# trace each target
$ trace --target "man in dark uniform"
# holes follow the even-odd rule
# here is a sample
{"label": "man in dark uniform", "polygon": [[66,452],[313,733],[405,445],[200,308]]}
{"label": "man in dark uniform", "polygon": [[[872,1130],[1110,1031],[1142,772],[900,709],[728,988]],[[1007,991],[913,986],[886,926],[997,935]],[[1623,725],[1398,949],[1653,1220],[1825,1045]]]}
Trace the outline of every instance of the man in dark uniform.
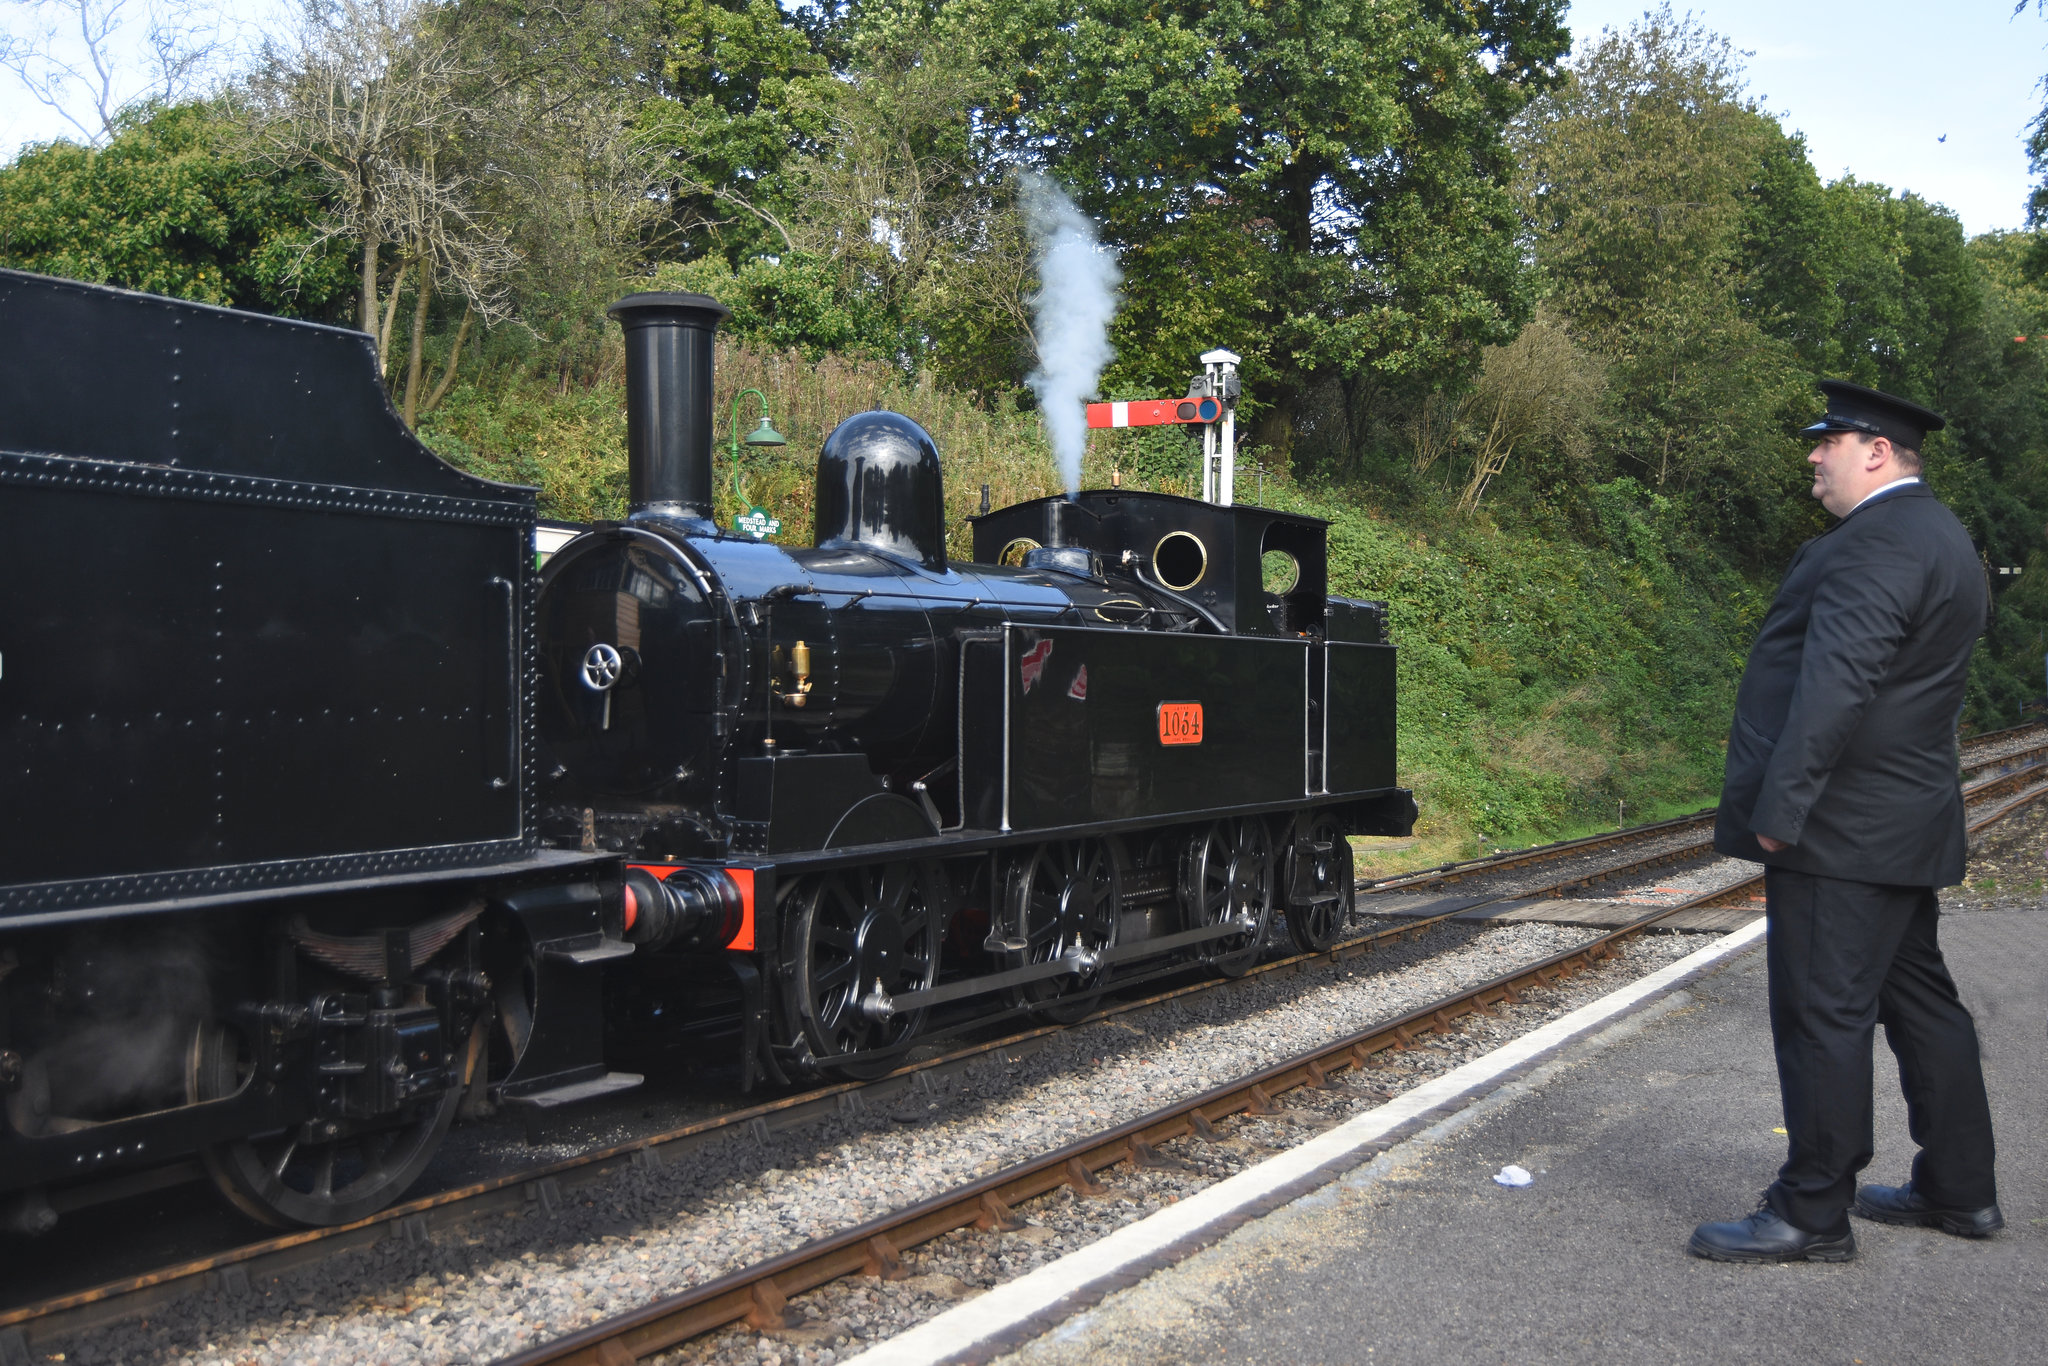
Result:
{"label": "man in dark uniform", "polygon": [[[1812,426],[1813,495],[1840,521],[1797,551],[1751,651],[1738,694],[1715,837],[1720,852],[1766,863],[1770,1013],[1788,1140],[1788,1157],[1755,1215],[1697,1227],[1689,1250],[1723,1261],[1848,1260],[1855,1252],[1847,1212],[1886,1222],[1935,1226],[1962,1236],[1986,1236],[2003,1225],[1995,1200],[1993,1139],[1973,1020],[1960,1001],[1937,944],[1937,888],[1961,881],[1967,852],[1955,737],[1971,652],[1987,618],[1987,584],[1967,532],[1919,479],[1923,436],[1945,422],[1917,404],[1853,385],[1823,381],[1828,414]],[[1898,1060],[1916,1155],[1907,1186],[1855,1188],[1855,1176],[1873,1157],[1872,1036],[1879,1020]]]}

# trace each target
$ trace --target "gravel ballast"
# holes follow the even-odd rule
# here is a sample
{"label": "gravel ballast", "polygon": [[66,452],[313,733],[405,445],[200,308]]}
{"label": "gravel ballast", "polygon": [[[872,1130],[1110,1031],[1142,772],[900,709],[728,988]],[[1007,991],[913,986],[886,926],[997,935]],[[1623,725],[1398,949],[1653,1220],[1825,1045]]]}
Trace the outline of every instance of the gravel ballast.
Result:
{"label": "gravel ballast", "polygon": [[1186,1171],[1134,1170],[1126,1163],[1097,1174],[1108,1195],[1089,1199],[1064,1188],[1019,1210],[1032,1226],[1008,1235],[961,1229],[904,1254],[903,1282],[856,1278],[829,1285],[792,1302],[807,1327],[766,1336],[741,1329],[713,1335],[657,1359],[666,1366],[826,1366],[918,1324],[954,1303],[1067,1254],[1345,1120],[1694,951],[1718,936],[1652,933],[1625,944],[1621,958],[1490,1017],[1468,1017],[1446,1038],[1425,1035],[1413,1049],[1381,1055],[1382,1066],[1339,1074],[1343,1082],[1321,1091],[1298,1089],[1278,1097],[1284,1113],[1265,1117],[1239,1116],[1218,1126],[1219,1142],[1179,1139],[1161,1150]]}
{"label": "gravel ballast", "polygon": [[1983,764],[2034,748],[2048,741],[2048,729],[2033,727],[2008,736],[1975,740],[1965,738],[1960,742],[1959,755],[1964,764],[1973,766]]}
{"label": "gravel ballast", "polygon": [[[760,1142],[746,1137],[577,1190],[561,1209],[484,1218],[411,1247],[399,1238],[258,1285],[251,1293],[194,1295],[134,1321],[56,1343],[71,1363],[483,1363],[874,1217],[1373,1024],[1593,937],[1584,929],[1518,924],[1436,927],[1344,966],[1255,979],[1230,991],[1194,996],[1058,1034],[1031,1057],[996,1056],[881,1108],[844,1114]],[[754,1335],[724,1334],[701,1349],[735,1361],[820,1360],[942,1308],[953,1299],[1025,1270],[1244,1166],[1305,1127],[1338,1120],[1383,1098],[1369,1089],[1290,1093],[1287,1117],[1230,1124],[1219,1145],[1172,1145],[1187,1171],[1110,1174],[1115,1196],[1082,1201],[1061,1194],[1025,1207],[1033,1226],[1017,1233],[950,1238],[905,1255],[913,1280],[829,1288],[798,1303],[820,1328],[761,1350]],[[1369,1076],[1372,1087],[1397,1091],[1700,945],[1699,937],[1651,935],[1629,945],[1621,959],[1439,1040],[1429,1039]],[[873,1313],[831,1299],[859,1291],[876,1300]]]}
{"label": "gravel ballast", "polygon": [[1975,836],[1963,884],[1940,892],[1942,909],[1950,914],[1989,910],[2038,910],[2048,892],[2048,798],[2040,798],[2007,815]]}
{"label": "gravel ballast", "polygon": [[1676,904],[1704,894],[1732,887],[1762,872],[1763,864],[1714,854],[1698,860],[1641,875],[1639,880],[1618,880],[1593,892],[1581,894],[1580,900],[1617,902],[1649,908]]}
{"label": "gravel ballast", "polygon": [[[1711,838],[1711,825],[1673,828],[1624,843],[1603,844],[1555,856],[1539,862],[1495,870],[1477,869],[1436,885],[1398,889],[1397,894],[1410,895],[1422,891],[1449,897],[1509,897],[1525,895],[1582,878],[1595,878],[1619,862],[1703,847]],[[1359,896],[1360,910],[1369,910],[1371,893]]]}

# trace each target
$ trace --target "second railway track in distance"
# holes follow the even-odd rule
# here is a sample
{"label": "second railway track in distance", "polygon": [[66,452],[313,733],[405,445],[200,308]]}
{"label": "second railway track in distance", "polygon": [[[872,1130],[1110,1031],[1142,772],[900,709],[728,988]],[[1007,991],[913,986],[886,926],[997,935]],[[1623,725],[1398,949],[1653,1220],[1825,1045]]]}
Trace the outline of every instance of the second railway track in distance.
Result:
{"label": "second railway track in distance", "polygon": [[[1061,1030],[1047,1025],[960,1047],[872,1082],[821,1087],[502,1177],[449,1189],[340,1229],[308,1231],[237,1246],[151,1272],[0,1310],[0,1351],[11,1331],[24,1346],[75,1334],[96,1323],[132,1317],[202,1287],[241,1293],[296,1266],[391,1239],[420,1244],[474,1220],[530,1208],[545,1212],[625,1168],[669,1162],[738,1133],[761,1137],[806,1125],[843,1109],[884,1106],[922,1094],[935,1080],[983,1059],[1021,1056]],[[1537,873],[1531,883],[1493,894],[1442,896],[1442,906],[1354,936],[1324,954],[1294,955],[1263,964],[1244,979],[1191,982],[1111,1004],[1083,1024],[1165,1007],[1183,998],[1238,989],[1239,985],[1341,964],[1497,902],[1560,896],[1710,852],[1711,811],[1698,815],[1456,865],[1457,883],[1430,883],[1428,874],[1361,885],[1360,915],[1374,916],[1374,891],[1456,890],[1479,874]],[[1448,1030],[1458,1019],[1598,962],[1621,942],[1682,912],[1748,901],[1762,880],[1755,878],[1713,888],[1505,975],[1500,981],[1452,995],[1366,1033],[1314,1062],[1326,1075],[1430,1031]],[[2048,792],[2038,768],[2048,761],[2048,740],[2039,726],[1982,738],[2004,742],[1990,759],[1964,751],[1974,831]],[[1172,1115],[1151,1115],[1130,1135],[1104,1137],[1077,1156],[1089,1173],[1129,1157],[1177,1122],[1183,1131],[1264,1106],[1251,1089],[1269,1098],[1316,1075],[1304,1058],[1263,1079],[1228,1087]],[[730,1304],[692,1292],[689,1322],[766,1320],[777,1299],[807,1288],[820,1267],[845,1275],[847,1235],[830,1240],[827,1259],[792,1274],[789,1264],[747,1281],[748,1303],[735,1315]],[[990,1190],[1001,1207],[1081,1178],[1062,1157],[1056,1171],[1009,1172]],[[909,1234],[868,1233],[892,1250],[959,1226],[956,1214],[923,1210]],[[1559,860],[1605,855],[1590,871],[1574,863],[1564,876],[1540,880]],[[876,1248],[863,1242],[859,1268],[880,1264]],[[618,1361],[616,1350],[608,1356],[531,1358]],[[1648,841],[1652,851],[1629,855],[1629,847]],[[1671,841],[1698,829],[1705,837]]]}
{"label": "second railway track in distance", "polygon": [[[1512,850],[1361,883],[1360,892],[1381,893],[1408,890],[1447,890],[1521,869],[1543,868],[1563,862],[1582,861],[1594,868],[1589,883],[1711,853],[1715,811],[1711,808],[1687,815],[1517,850]],[[1960,742],[1961,768],[1966,802],[2021,791],[2040,775],[2028,772],[2048,764],[2048,725],[2038,722],[1965,738]],[[1647,844],[1657,846],[1610,868],[1602,867],[1604,856]]]}

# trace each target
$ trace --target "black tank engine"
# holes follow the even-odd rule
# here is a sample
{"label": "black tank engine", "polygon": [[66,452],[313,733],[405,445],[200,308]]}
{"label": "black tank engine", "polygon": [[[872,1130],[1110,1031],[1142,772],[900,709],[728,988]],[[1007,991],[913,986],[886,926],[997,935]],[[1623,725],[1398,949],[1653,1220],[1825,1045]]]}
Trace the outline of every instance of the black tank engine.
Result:
{"label": "black tank engine", "polygon": [[1349,901],[1348,833],[1408,831],[1414,806],[1394,782],[1394,661],[1380,605],[1327,598],[1324,523],[1276,511],[1110,489],[1043,499],[976,517],[974,563],[948,562],[941,462],[930,438],[909,418],[879,410],[847,418],[827,440],[818,464],[814,546],[787,548],[721,532],[711,523],[710,339],[725,310],[703,295],[634,295],[613,308],[627,333],[632,506],[628,519],[569,542],[546,565],[538,600],[543,827],[554,840],[628,857],[633,940],[647,953],[722,948],[740,972],[748,1063],[774,1075],[891,1065],[934,1008],[968,1000],[1071,1011],[1140,961],[1196,956],[1229,968],[1249,965],[1276,910],[1305,947],[1326,944]]}
{"label": "black tank engine", "polygon": [[1323,523],[1275,511],[1109,489],[1038,500],[974,518],[972,563],[949,562],[939,453],[916,422],[882,411],[847,418],[818,462],[815,545],[788,548],[721,531],[711,521],[712,342],[724,309],[702,295],[633,295],[612,310],[626,331],[631,508],[624,522],[588,529],[534,571],[535,493],[456,472],[413,439],[386,402],[372,342],[364,335],[0,269],[0,559],[11,593],[0,627],[0,821],[0,1231],[39,1232],[67,1208],[174,1179],[195,1156],[229,1200],[274,1224],[345,1223],[391,1203],[419,1176],[457,1116],[583,1103],[731,1038],[742,1083],[888,1070],[940,1031],[1014,1012],[1077,1018],[1108,985],[1195,966],[1240,973],[1258,958],[1276,914],[1305,949],[1330,943],[1351,905],[1350,833],[1406,833],[1415,808],[1394,777],[1394,657],[1379,605],[1327,597]]}

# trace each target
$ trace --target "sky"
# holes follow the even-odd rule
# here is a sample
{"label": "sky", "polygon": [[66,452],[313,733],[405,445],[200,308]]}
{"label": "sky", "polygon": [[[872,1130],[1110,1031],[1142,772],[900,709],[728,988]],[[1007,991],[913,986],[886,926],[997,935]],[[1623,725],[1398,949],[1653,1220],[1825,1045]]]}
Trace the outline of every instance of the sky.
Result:
{"label": "sky", "polygon": [[[1700,0],[1679,2],[1673,8],[1730,39],[1746,59],[1750,93],[1789,130],[1804,133],[1813,165],[1826,181],[1848,173],[1949,206],[1972,234],[2023,227],[2030,180],[2025,143],[2027,126],[2042,108],[2041,76],[2048,71],[2048,20],[2032,7],[2015,17],[2012,0]],[[1644,0],[1573,0],[1568,23],[1580,44],[1607,27],[1625,29],[1644,15]]]}
{"label": "sky", "polygon": [[[2030,181],[2024,143],[2027,125],[2042,107],[2041,76],[2048,71],[2048,20],[2032,7],[2015,17],[2011,0],[1702,0],[1680,2],[1678,13],[1690,12],[1745,53],[1751,93],[1790,129],[1805,133],[1814,165],[1826,180],[1848,173],[1950,206],[1971,234],[2022,227]],[[63,120],[27,96],[11,75],[0,71],[0,162],[11,158],[23,143],[70,134]],[[1645,0],[1573,0],[1569,23],[1581,42],[1608,26],[1625,28],[1643,15]],[[272,21],[286,12],[286,0],[216,0],[207,8],[246,23]],[[18,32],[29,7],[0,3],[6,26]],[[144,0],[128,0],[132,36],[139,40]],[[140,76],[139,55],[130,55],[126,69]]]}
{"label": "sky", "polygon": [[[115,74],[115,104],[143,93],[148,86],[147,37],[150,14],[173,15],[181,8],[209,25],[220,37],[226,50],[248,52],[260,42],[263,27],[280,24],[298,11],[296,0],[85,0],[95,13],[114,13],[117,27],[109,47]],[[81,136],[71,122],[27,93],[14,72],[0,68],[0,164],[12,159],[24,143]],[[57,50],[60,56],[78,65],[85,49],[68,36],[78,25],[76,0],[0,0],[0,39],[29,40],[54,25],[62,35]],[[90,99],[75,95],[69,103],[75,116],[90,127],[97,124]]]}

